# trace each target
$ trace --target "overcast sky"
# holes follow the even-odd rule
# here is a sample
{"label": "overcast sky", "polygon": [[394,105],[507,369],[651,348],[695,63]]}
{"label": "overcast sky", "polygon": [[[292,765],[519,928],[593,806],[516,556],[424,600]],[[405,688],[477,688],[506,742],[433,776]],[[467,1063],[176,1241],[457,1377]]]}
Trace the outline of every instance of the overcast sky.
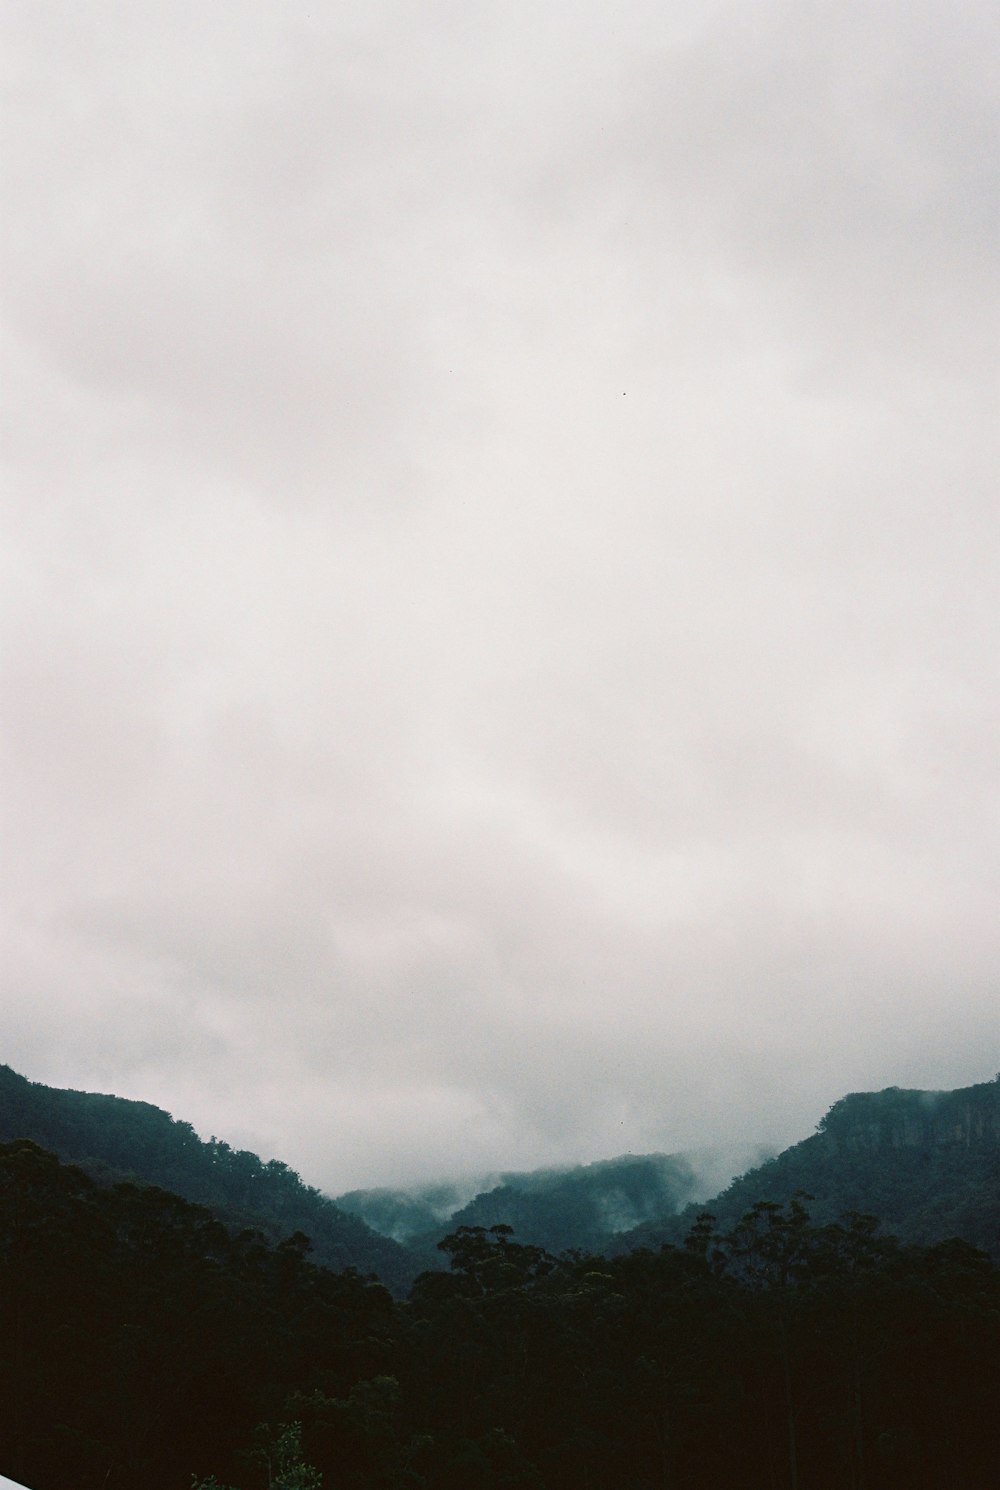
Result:
{"label": "overcast sky", "polygon": [[849,1090],[971,1084],[1000,1069],[1000,601],[998,213],[1000,11],[993,0],[615,0],[129,0],[8,0],[4,7],[2,722],[2,1059],[33,1080],[147,1099],[330,1190],[728,1140],[796,1141]]}

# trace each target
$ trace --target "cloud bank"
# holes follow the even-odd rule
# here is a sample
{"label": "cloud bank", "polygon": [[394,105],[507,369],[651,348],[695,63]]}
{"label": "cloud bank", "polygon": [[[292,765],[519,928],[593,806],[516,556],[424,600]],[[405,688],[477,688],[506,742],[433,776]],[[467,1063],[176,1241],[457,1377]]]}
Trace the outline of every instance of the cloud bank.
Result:
{"label": "cloud bank", "polygon": [[687,6],[319,4],[65,4],[9,6],[2,295],[7,395],[1,572],[3,1058],[33,1079],[151,1099],[208,1131],[284,1158],[329,1190],[740,1139],[793,1142],[847,1089],[981,1081],[1000,1067],[996,990],[1000,728],[997,633],[997,12],[984,4]]}

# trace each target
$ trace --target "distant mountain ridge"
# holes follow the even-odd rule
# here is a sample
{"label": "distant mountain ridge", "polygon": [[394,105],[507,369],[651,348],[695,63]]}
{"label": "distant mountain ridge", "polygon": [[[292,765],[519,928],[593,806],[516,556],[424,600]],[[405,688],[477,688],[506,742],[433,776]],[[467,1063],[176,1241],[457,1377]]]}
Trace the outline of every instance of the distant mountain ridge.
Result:
{"label": "distant mountain ridge", "polygon": [[437,1243],[458,1228],[510,1225],[519,1240],[557,1254],[569,1250],[596,1252],[609,1248],[622,1232],[648,1222],[664,1221],[706,1190],[706,1172],[729,1175],[752,1149],[704,1150],[692,1154],[674,1153],[627,1154],[590,1163],[502,1173],[463,1203],[458,1185],[423,1186],[412,1190],[386,1189],[357,1190],[336,1196],[336,1204],[414,1250],[425,1269],[443,1266]]}
{"label": "distant mountain ridge", "polygon": [[714,1213],[723,1228],[734,1226],[760,1199],[786,1205],[798,1191],[811,1195],[810,1210],[817,1223],[831,1222],[849,1211],[875,1215],[902,1240],[928,1246],[953,1235],[1000,1259],[1000,1076],[993,1081],[947,1092],[893,1088],[844,1096],[821,1119],[814,1134],[739,1175],[711,1199],[699,1200],[691,1164],[685,1155],[630,1155],[589,1165],[500,1175],[499,1182],[445,1216],[415,1191],[356,1191],[337,1200],[378,1230],[387,1225],[416,1252],[425,1268],[441,1267],[436,1243],[460,1226],[511,1225],[518,1239],[557,1253],[569,1249],[620,1255],[635,1249],[681,1244],[701,1212]]}
{"label": "distant mountain ridge", "polygon": [[391,1288],[403,1292],[418,1269],[406,1250],[301,1181],[300,1177],[280,1160],[263,1161],[254,1153],[233,1149],[220,1139],[200,1140],[192,1126],[147,1103],[114,1096],[54,1088],[33,1082],[0,1064],[0,1142],[27,1138],[106,1184],[128,1179],[161,1188],[212,1210],[230,1229],[257,1229],[272,1243],[299,1231],[311,1238],[314,1261],[335,1271],[353,1267],[363,1273],[375,1273]]}
{"label": "distant mountain ridge", "polygon": [[800,1190],[811,1194],[810,1210],[819,1224],[851,1211],[875,1215],[902,1240],[927,1245],[954,1235],[1000,1259],[1000,1079],[957,1090],[936,1092],[892,1088],[842,1097],[821,1120],[814,1134],[740,1175],[710,1200],[700,1199],[695,1168],[684,1154],[627,1155],[571,1167],[507,1173],[472,1198],[457,1184],[422,1185],[410,1190],[355,1190],[331,1200],[303,1182],[286,1164],[233,1149],[218,1139],[202,1142],[192,1127],[150,1104],[117,1097],[49,1088],[0,1065],[0,1141],[28,1138],[107,1183],[127,1177],[160,1187],[213,1210],[228,1226],[257,1228],[273,1243],[299,1230],[311,1238],[316,1263],[376,1274],[397,1293],[405,1292],[418,1271],[445,1267],[437,1242],[459,1227],[512,1226],[518,1239],[557,1254],[569,1250],[612,1254],[681,1243],[701,1212],[712,1212],[722,1227],[732,1227],[759,1200],[785,1204]]}
{"label": "distant mountain ridge", "polygon": [[637,1156],[628,1155],[563,1170],[542,1170],[503,1176],[501,1185],[479,1195],[449,1218],[448,1231],[463,1226],[512,1225],[518,1238],[556,1254],[566,1250],[599,1251],[618,1233],[645,1220],[676,1213],[695,1191],[695,1175],[688,1161],[681,1155],[654,1154]]}
{"label": "distant mountain ridge", "polygon": [[356,1216],[377,1232],[407,1246],[416,1238],[432,1232],[442,1223],[447,1222],[463,1205],[463,1191],[456,1185],[442,1184],[415,1187],[411,1189],[380,1187],[354,1190],[337,1195],[333,1200],[342,1210]]}
{"label": "distant mountain ridge", "polygon": [[573,1247],[589,1250],[610,1236],[652,1218],[677,1211],[697,1189],[694,1171],[684,1155],[653,1154],[626,1155],[565,1169],[547,1169],[502,1175],[498,1187],[478,1195],[450,1218],[453,1225],[492,1225],[505,1220],[524,1238],[555,1253]]}

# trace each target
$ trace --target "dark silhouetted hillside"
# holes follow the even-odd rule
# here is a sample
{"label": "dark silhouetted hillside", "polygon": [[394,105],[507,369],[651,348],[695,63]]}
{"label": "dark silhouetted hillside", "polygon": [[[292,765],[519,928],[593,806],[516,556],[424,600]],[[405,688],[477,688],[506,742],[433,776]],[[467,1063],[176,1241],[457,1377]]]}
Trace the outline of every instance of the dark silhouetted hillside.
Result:
{"label": "dark silhouetted hillside", "polygon": [[251,1152],[236,1150],[217,1138],[202,1142],[189,1123],[177,1120],[151,1104],[117,1097],[51,1088],[31,1081],[0,1065],[0,1142],[27,1138],[106,1183],[129,1179],[159,1187],[210,1209],[230,1227],[257,1229],[273,1243],[299,1230],[311,1238],[315,1262],[335,1270],[350,1267],[377,1275],[396,1292],[406,1287],[416,1269],[403,1248],[336,1206],[279,1160],[264,1161]]}
{"label": "dark silhouetted hillside", "polygon": [[903,1241],[927,1245],[954,1236],[1000,1258],[1000,1079],[958,1090],[938,1092],[889,1088],[880,1092],[850,1094],[833,1105],[813,1135],[734,1180],[723,1192],[700,1207],[687,1207],[678,1217],[646,1223],[615,1239],[615,1250],[680,1242],[699,1209],[716,1214],[721,1225],[731,1225],[759,1199],[785,1204],[800,1190],[812,1195],[811,1214],[822,1223],[850,1211],[875,1214]]}

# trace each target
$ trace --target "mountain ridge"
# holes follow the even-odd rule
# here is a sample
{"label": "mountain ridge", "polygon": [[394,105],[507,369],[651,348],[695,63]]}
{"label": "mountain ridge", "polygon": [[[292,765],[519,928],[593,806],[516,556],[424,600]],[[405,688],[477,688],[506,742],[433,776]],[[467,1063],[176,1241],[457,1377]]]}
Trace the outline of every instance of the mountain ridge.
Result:
{"label": "mountain ridge", "polygon": [[51,1087],[31,1080],[0,1064],[0,1142],[26,1138],[57,1155],[62,1162],[75,1164],[101,1183],[111,1184],[125,1180],[153,1185],[211,1210],[232,1230],[257,1229],[272,1243],[300,1231],[310,1238],[316,1263],[337,1270],[353,1267],[364,1273],[375,1273],[396,1292],[405,1291],[417,1268],[407,1251],[303,1182],[295,1171],[279,1160],[264,1161],[250,1151],[236,1150],[220,1139],[201,1140],[190,1123],[179,1120],[152,1104],[127,1098]]}
{"label": "mountain ridge", "polygon": [[799,1190],[811,1195],[810,1209],[817,1222],[832,1221],[846,1211],[874,1214],[903,1241],[926,1245],[954,1236],[1000,1259],[1000,1079],[942,1092],[888,1087],[878,1092],[855,1092],[838,1099],[821,1118],[814,1133],[742,1175],[710,1201],[683,1209],[676,1217],[646,1223],[616,1237],[615,1251],[680,1243],[700,1212],[714,1213],[721,1225],[732,1225],[759,1200],[786,1205]]}
{"label": "mountain ridge", "polygon": [[947,1091],[889,1088],[848,1094],[832,1104],[810,1135],[739,1175],[709,1200],[699,1197],[689,1157],[682,1154],[623,1155],[576,1165],[501,1172],[497,1184],[472,1196],[457,1183],[348,1192],[333,1199],[306,1185],[288,1165],[198,1137],[192,1126],[143,1101],[43,1086],[0,1065],[0,1140],[28,1137],[107,1184],[125,1178],[159,1186],[213,1210],[229,1227],[257,1227],[272,1242],[299,1230],[311,1238],[317,1263],[378,1274],[396,1293],[404,1293],[420,1270],[444,1268],[438,1243],[459,1227],[513,1226],[518,1239],[557,1253],[568,1250],[613,1254],[680,1244],[701,1213],[710,1212],[730,1226],[760,1200],[786,1205],[798,1191],[809,1193],[814,1217],[822,1223],[850,1211],[875,1214],[903,1240],[927,1245],[953,1235],[1000,1258],[1000,1079]]}

